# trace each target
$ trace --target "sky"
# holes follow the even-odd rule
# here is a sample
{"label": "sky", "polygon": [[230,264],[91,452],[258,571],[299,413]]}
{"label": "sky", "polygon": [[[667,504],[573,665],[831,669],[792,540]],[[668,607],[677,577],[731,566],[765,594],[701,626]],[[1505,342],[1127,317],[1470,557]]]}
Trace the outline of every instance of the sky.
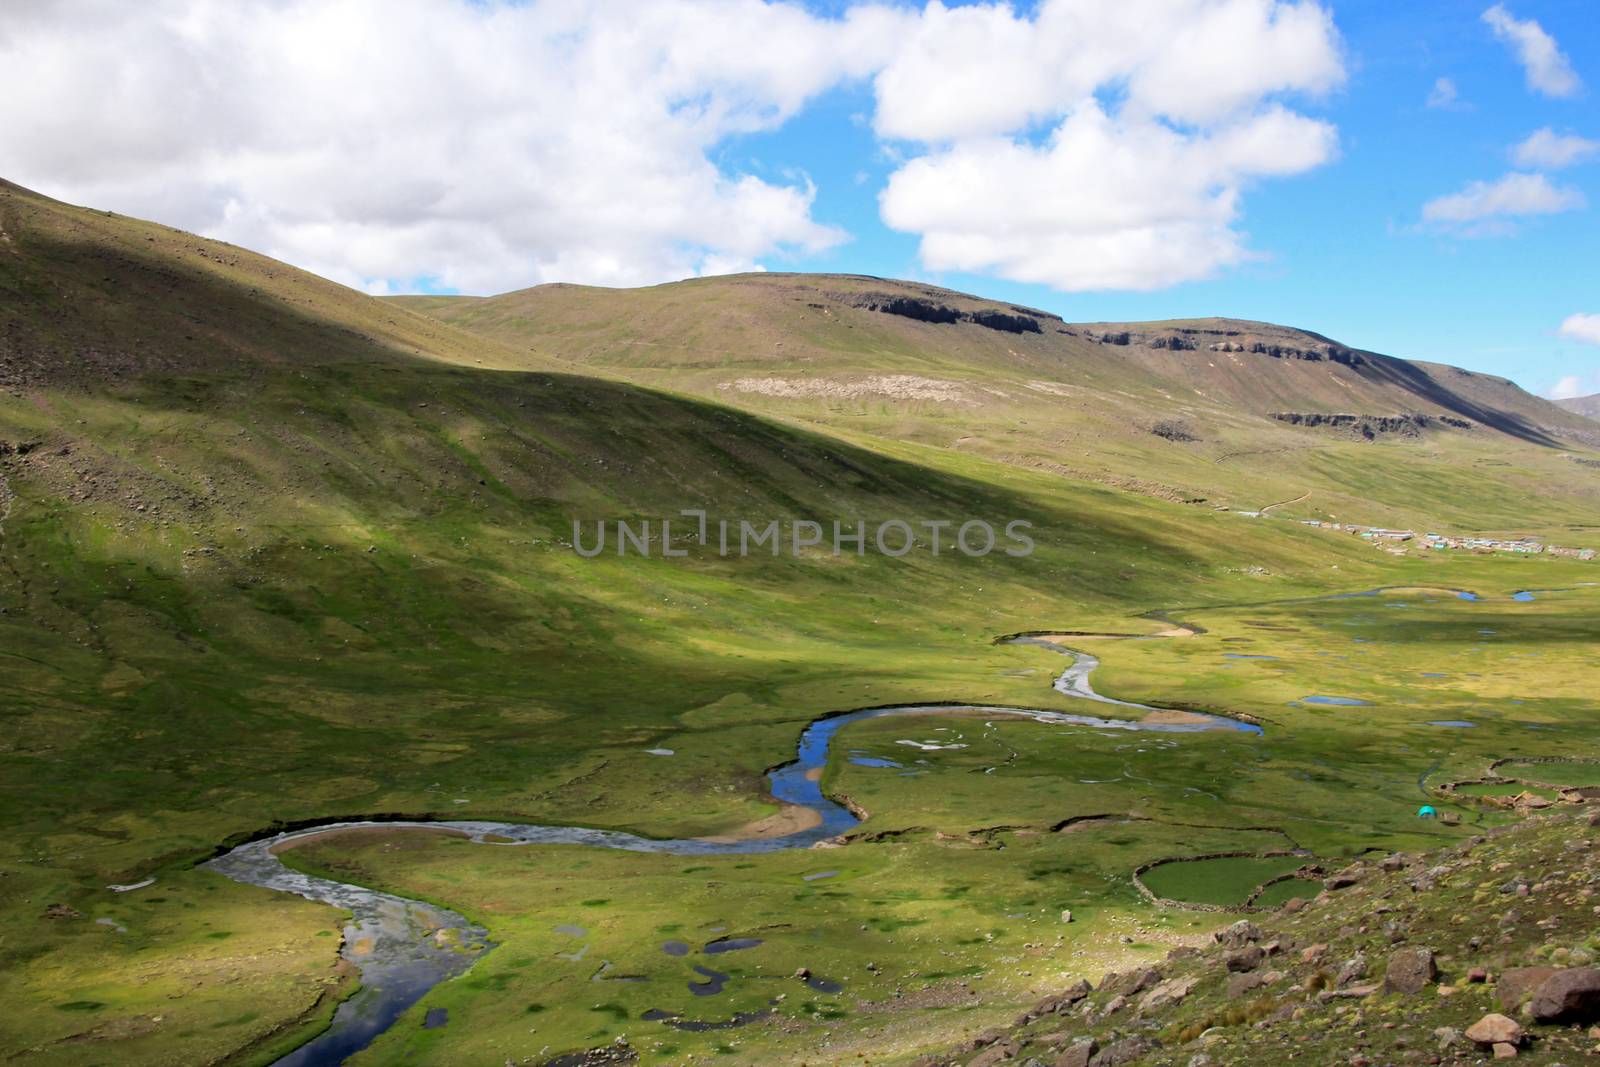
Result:
{"label": "sky", "polygon": [[920,280],[1041,308],[1078,321],[1230,316],[1302,326],[1358,347],[1500,374],[1546,396],[1600,393],[1600,21],[1590,0],[1035,0],[1016,3],[878,0],[7,0],[0,28],[0,176],[57,198],[156,220],[240,244],[371,292],[491,293],[557,281],[628,287],[744,270],[841,271]]}

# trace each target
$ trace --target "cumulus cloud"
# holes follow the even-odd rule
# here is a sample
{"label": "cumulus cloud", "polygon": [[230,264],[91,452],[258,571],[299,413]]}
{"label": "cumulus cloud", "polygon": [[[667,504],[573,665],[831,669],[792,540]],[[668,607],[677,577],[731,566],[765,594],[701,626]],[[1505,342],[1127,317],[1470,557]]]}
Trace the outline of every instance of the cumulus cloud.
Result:
{"label": "cumulus cloud", "polygon": [[1585,207],[1586,201],[1582,193],[1575,188],[1554,185],[1544,175],[1512,172],[1493,182],[1474,181],[1460,191],[1428,201],[1421,210],[1424,222],[1450,228],[1465,236],[1479,236],[1508,232],[1508,221],[1521,217],[1554,214]]}
{"label": "cumulus cloud", "polygon": [[948,9],[933,3],[875,81],[879,135],[922,143],[924,151],[895,170],[881,196],[882,217],[890,227],[919,235],[921,260],[929,269],[979,271],[1065,290],[1155,288],[1214,275],[1251,255],[1237,225],[1242,194],[1251,180],[1300,173],[1332,158],[1337,139],[1333,127],[1290,110],[1275,98],[1288,93],[1321,94],[1339,85],[1344,74],[1340,43],[1327,11],[1315,3],[1266,0],[1135,0],[1098,4],[1044,0],[1030,17],[1001,4]]}
{"label": "cumulus cloud", "polygon": [[1077,109],[1040,145],[1005,139],[973,139],[913,160],[894,174],[882,196],[883,219],[894,228],[922,234],[921,256],[928,268],[992,272],[1014,280],[1047,284],[1066,290],[1115,288],[1149,289],[1205,277],[1248,256],[1243,236],[1235,230],[1240,183],[1249,177],[1294,173],[1324,161],[1333,151],[1334,133],[1328,126],[1278,108],[1247,116],[1202,135],[1182,132],[1154,120],[1111,116],[1092,102]]}
{"label": "cumulus cloud", "polygon": [[798,6],[746,0],[632,0],[624,5],[569,0],[472,4],[411,0],[293,0],[245,6],[213,0],[151,0],[134,6],[65,0],[8,10],[0,44],[0,172],[65,198],[152,217],[253,247],[352,284],[431,277],[446,285],[476,292],[554,280],[634,284],[745,265],[784,251],[815,252],[845,236],[812,217],[814,191],[805,181],[774,180],[717,166],[711,150],[731,135],[776,128],[820,91],[877,69],[896,11],[862,7],[840,20],[818,19]]}
{"label": "cumulus cloud", "polygon": [[1519,20],[1510,13],[1503,4],[1496,4],[1482,13],[1482,20],[1489,25],[1496,37],[1510,47],[1523,67],[1528,86],[1539,93],[1553,97],[1573,97],[1582,89],[1582,82],[1552,36],[1535,19]]}
{"label": "cumulus cloud", "polygon": [[219,0],[33,0],[8,8],[0,36],[0,172],[56,196],[149,217],[236,242],[373,291],[403,290],[421,280],[474,293],[550,281],[640,285],[686,275],[758,268],[771,258],[817,253],[847,238],[817,215],[811,182],[727,162],[732,138],[778,129],[818,95],[845,84],[871,87],[870,123],[896,167],[880,199],[886,222],[919,235],[927,267],[992,271],[1064,288],[1149,287],[1206,276],[1251,255],[1238,221],[1250,183],[1315,168],[1336,151],[1333,127],[1291,110],[1289,96],[1328,93],[1345,75],[1340,43],[1328,11],[1315,0],[1042,0],[1026,15],[999,1],[952,7],[858,0],[835,18],[816,14],[797,0],[294,0],[242,5]]}
{"label": "cumulus cloud", "polygon": [[1575,313],[1564,320],[1559,331],[1563,337],[1586,344],[1600,345],[1600,314]]}
{"label": "cumulus cloud", "polygon": [[1600,142],[1573,135],[1558,135],[1549,126],[1536,131],[1512,149],[1512,160],[1520,167],[1529,168],[1560,169],[1583,161],[1600,151]]}

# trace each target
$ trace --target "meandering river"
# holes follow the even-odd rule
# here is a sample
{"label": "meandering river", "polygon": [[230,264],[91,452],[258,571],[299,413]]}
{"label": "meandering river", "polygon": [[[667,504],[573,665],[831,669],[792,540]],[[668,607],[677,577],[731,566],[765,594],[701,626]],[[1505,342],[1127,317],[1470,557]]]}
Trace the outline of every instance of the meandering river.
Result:
{"label": "meandering river", "polygon": [[816,816],[816,825],[784,836],[738,840],[654,839],[624,832],[577,827],[470,820],[442,820],[394,822],[334,821],[247,842],[204,865],[239,882],[290,893],[350,911],[352,917],[345,929],[341,955],[360,970],[361,990],[339,1006],[329,1029],[275,1062],[275,1067],[331,1067],[369,1044],[435,985],[464,972],[492,945],[485,930],[453,912],[437,906],[296,871],[283,862],[279,853],[312,837],[367,828],[407,828],[457,834],[481,843],[502,845],[561,844],[680,855],[747,854],[808,847],[846,832],[861,822],[854,812],[823,794],[819,781],[835,735],[850,724],[883,717],[952,714],[1025,717],[1046,724],[1092,728],[1178,733],[1223,729],[1260,733],[1260,726],[1224,716],[1179,712],[1109,698],[1094,691],[1088,679],[1100,662],[1092,655],[1066,647],[1044,636],[1024,635],[1003,640],[1040,646],[1070,657],[1068,668],[1054,680],[1054,689],[1067,697],[1143,712],[1145,719],[1116,719],[1030,708],[965,704],[900,705],[856,710],[816,719],[802,731],[795,760],[768,772],[772,799],[806,809]]}

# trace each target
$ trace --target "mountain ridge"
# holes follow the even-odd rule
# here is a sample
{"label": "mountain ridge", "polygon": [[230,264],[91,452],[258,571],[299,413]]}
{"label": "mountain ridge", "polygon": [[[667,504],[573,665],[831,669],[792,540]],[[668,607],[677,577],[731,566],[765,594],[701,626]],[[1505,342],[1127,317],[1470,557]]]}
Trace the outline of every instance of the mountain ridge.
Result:
{"label": "mountain ridge", "polygon": [[1593,420],[1600,420],[1600,393],[1595,393],[1587,396],[1557,399],[1552,402],[1567,410]]}
{"label": "mountain ridge", "polygon": [[[1388,415],[1412,413],[1455,415],[1531,442],[1553,445],[1561,435],[1586,431],[1570,413],[1521,389],[1508,379],[1448,365],[1408,360],[1350,346],[1308,329],[1222,316],[1142,322],[1068,322],[1053,313],[926,284],[861,275],[769,272],[696,279],[628,290],[553,283],[486,297],[395,297],[388,300],[509,343],[558,351],[561,357],[588,366],[652,366],[632,352],[621,358],[614,349],[654,344],[666,348],[686,330],[670,320],[692,299],[704,314],[728,322],[730,365],[774,366],[773,347],[800,348],[787,363],[822,363],[804,343],[814,328],[797,322],[774,300],[749,299],[750,293],[788,299],[825,314],[867,313],[933,328],[982,329],[1033,347],[1006,360],[976,341],[965,345],[969,371],[1033,368],[1047,373],[1116,368],[1238,405],[1264,416],[1298,399],[1307,411]],[[1260,375],[1265,360],[1329,364],[1349,372],[1333,385],[1290,374],[1269,403],[1260,388],[1244,388],[1216,365],[1218,357],[1243,366],[1245,374]],[[632,337],[617,333],[617,321],[636,324]],[[603,307],[605,324],[597,323],[585,305]],[[684,368],[686,361],[667,357],[654,365]],[[737,313],[724,312],[714,305],[732,300]],[[867,359],[852,369],[878,369]]]}

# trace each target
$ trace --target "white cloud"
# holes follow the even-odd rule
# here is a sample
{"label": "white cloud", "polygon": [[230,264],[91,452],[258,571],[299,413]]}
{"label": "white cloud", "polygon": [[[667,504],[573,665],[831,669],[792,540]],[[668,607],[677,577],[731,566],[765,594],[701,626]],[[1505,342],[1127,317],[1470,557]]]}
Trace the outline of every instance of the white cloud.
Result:
{"label": "white cloud", "polygon": [[1066,290],[1155,288],[1210,276],[1251,256],[1238,225],[1242,192],[1252,180],[1303,172],[1333,157],[1336,131],[1274,102],[1281,93],[1323,94],[1341,83],[1344,72],[1339,40],[1326,10],[1314,3],[1270,0],[1130,0],[1097,4],[1044,0],[1031,18],[998,4],[949,9],[934,3],[875,81],[879,104],[874,125],[882,136],[923,142],[926,151],[896,169],[881,196],[882,218],[891,227],[919,235],[921,261],[931,270],[980,271]]}
{"label": "white cloud", "polygon": [[1521,217],[1554,214],[1585,207],[1586,202],[1582,193],[1574,188],[1553,185],[1544,175],[1512,172],[1493,182],[1474,181],[1460,191],[1428,201],[1423,207],[1422,215],[1424,222],[1452,228],[1466,237],[1506,232],[1505,220]]}
{"label": "white cloud", "polygon": [[1333,152],[1334,133],[1329,126],[1274,108],[1201,136],[1183,133],[1151,120],[1114,118],[1090,103],[1065,120],[1042,146],[1005,139],[969,140],[910,162],[893,175],[882,197],[883,216],[890,227],[922,234],[921,256],[930,269],[992,272],[1006,278],[1075,290],[1114,288],[1151,289],[1206,277],[1248,257],[1243,236],[1235,230],[1240,184],[1249,177],[1296,172],[1321,163]]}
{"label": "white cloud", "polygon": [[1553,37],[1535,20],[1520,20],[1511,15],[1503,4],[1496,4],[1482,13],[1482,20],[1490,26],[1496,37],[1511,48],[1524,69],[1528,86],[1538,92],[1551,97],[1574,97],[1582,88],[1582,83]]}
{"label": "white cloud", "polygon": [[8,8],[0,37],[0,173],[66,199],[146,216],[236,242],[372,291],[401,290],[421,279],[475,293],[553,280],[635,285],[698,273],[757,268],[771,258],[822,251],[847,237],[815,216],[815,190],[804,176],[776,178],[726,151],[733,137],[777,129],[819,94],[848,83],[870,84],[876,103],[869,120],[894,171],[881,200],[886,221],[920,235],[925,265],[989,270],[1065,288],[1148,287],[1204,276],[1250,256],[1239,222],[1242,196],[1253,181],[1305,171],[1334,154],[1334,129],[1288,109],[1285,96],[1330,92],[1345,76],[1340,43],[1328,12],[1317,0],[1042,0],[1030,15],[998,1],[951,8],[860,0],[837,18],[814,15],[797,0],[289,0],[243,5],[220,0],[36,0]]}
{"label": "white cloud", "polygon": [[1549,126],[1536,131],[1512,149],[1512,158],[1518,167],[1530,168],[1560,169],[1582,161],[1600,152],[1600,142],[1573,135],[1557,135]]}
{"label": "white cloud", "polygon": [[1034,17],[1019,15],[1009,5],[993,3],[951,8],[932,0],[875,80],[878,103],[874,126],[883,136],[933,143],[1016,132],[1032,122],[1061,119],[1099,91],[1125,91],[1129,113],[1199,124],[1223,120],[1275,92],[1323,93],[1343,83],[1344,69],[1330,13],[1309,0],[1122,0],[1113,4],[1042,0]]}
{"label": "white cloud", "polygon": [[1551,399],[1569,399],[1586,395],[1580,376],[1571,375],[1560,378],[1552,387],[1547,395]]}
{"label": "white cloud", "polygon": [[1562,323],[1559,331],[1562,336],[1571,340],[1600,346],[1600,314],[1590,314],[1578,313],[1570,316]]}
{"label": "white cloud", "polygon": [[817,19],[797,6],[746,0],[634,0],[622,5],[572,0],[474,4],[410,0],[293,0],[245,6],[214,0],[151,0],[135,5],[65,2],[23,6],[0,31],[0,173],[64,198],[155,218],[247,245],[356,285],[429,276],[469,292],[554,280],[638,284],[828,247],[845,236],[812,218],[813,190],[806,182],[759,178],[713,162],[712,149],[733,134],[775,128],[822,90],[875,69],[900,13],[865,7],[840,20]]}
{"label": "white cloud", "polygon": [[1452,78],[1440,77],[1436,81],[1427,99],[1426,107],[1437,109],[1450,109],[1458,105],[1459,90]]}

